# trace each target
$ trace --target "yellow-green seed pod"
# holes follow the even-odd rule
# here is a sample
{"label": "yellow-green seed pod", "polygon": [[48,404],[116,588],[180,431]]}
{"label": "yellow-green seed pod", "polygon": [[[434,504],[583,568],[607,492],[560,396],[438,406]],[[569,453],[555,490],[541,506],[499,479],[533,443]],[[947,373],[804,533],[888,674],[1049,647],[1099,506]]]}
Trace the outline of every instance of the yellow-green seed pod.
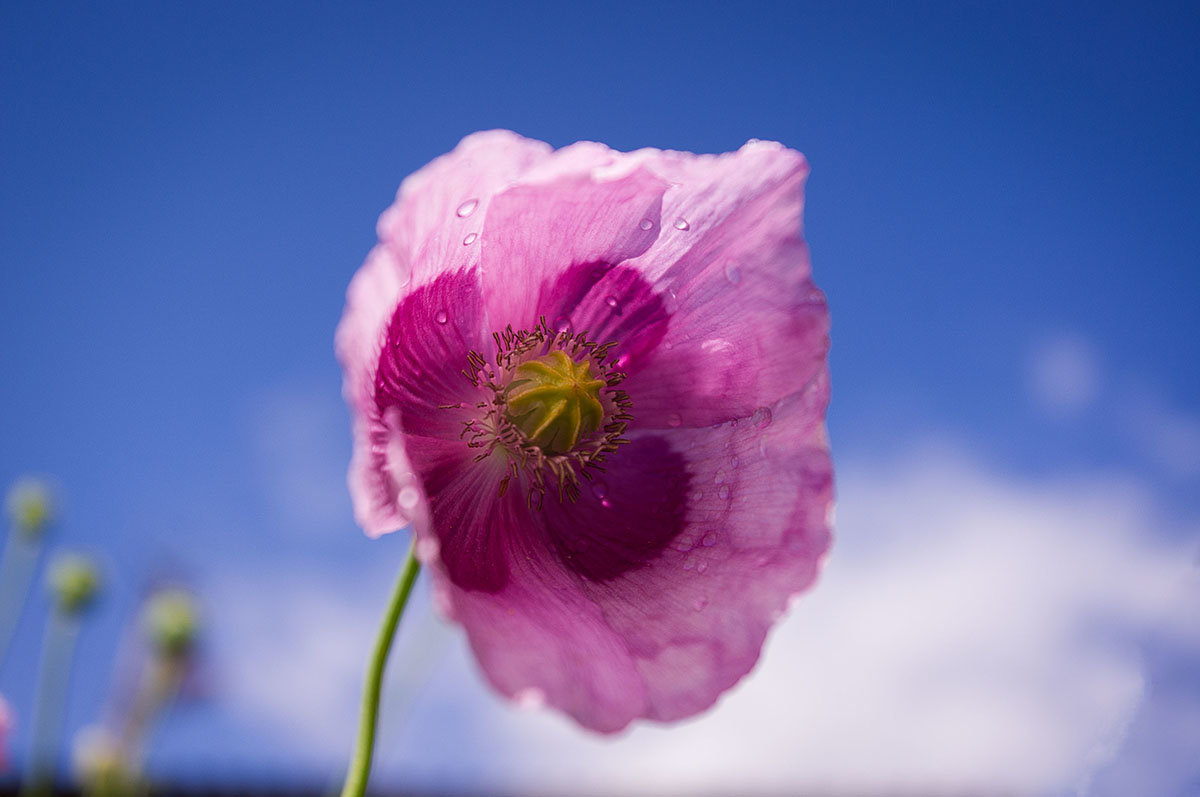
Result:
{"label": "yellow-green seed pod", "polygon": [[41,480],[27,477],[19,480],[10,487],[6,500],[6,513],[14,530],[27,539],[38,539],[54,520],[55,509],[53,492],[48,484]]}
{"label": "yellow-green seed pod", "polygon": [[186,657],[194,646],[199,620],[198,613],[193,596],[181,589],[165,589],[153,595],[147,603],[143,617],[144,629],[156,651],[160,654],[172,658]]}
{"label": "yellow-green seed pod", "polygon": [[60,554],[49,568],[49,585],[57,609],[65,615],[72,616],[80,614],[92,605],[97,597],[100,589],[100,579],[98,567],[91,558],[77,554]]}
{"label": "yellow-green seed pod", "polygon": [[603,423],[604,409],[599,397],[605,382],[592,376],[590,358],[576,363],[565,351],[555,350],[545,356],[517,365],[506,397],[508,417],[524,434],[527,439],[549,453],[558,454],[570,452],[582,438],[594,432]]}

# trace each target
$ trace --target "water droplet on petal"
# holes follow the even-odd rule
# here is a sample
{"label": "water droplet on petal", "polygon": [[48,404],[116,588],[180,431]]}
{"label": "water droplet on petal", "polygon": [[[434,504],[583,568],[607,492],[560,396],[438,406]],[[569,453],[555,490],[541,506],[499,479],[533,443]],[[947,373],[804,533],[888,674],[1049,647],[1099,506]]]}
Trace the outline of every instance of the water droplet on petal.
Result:
{"label": "water droplet on petal", "polygon": [[639,225],[640,229],[644,231],[648,231],[652,229],[654,225],[652,220],[647,218],[642,220]]}
{"label": "water droplet on petal", "polygon": [[693,491],[690,497],[692,501],[698,501],[702,499],[704,495],[703,491],[701,489],[697,489]]}
{"label": "water droplet on petal", "polygon": [[610,307],[615,308],[618,303],[614,296],[610,295],[604,298],[605,303]]}
{"label": "water droplet on petal", "polygon": [[727,500],[730,495],[730,488],[726,485],[722,485],[718,490],[718,496],[723,500]]}
{"label": "water droplet on petal", "polygon": [[697,573],[702,573],[706,570],[708,566],[708,562],[705,560],[700,560],[696,565],[695,569]]}
{"label": "water droplet on petal", "polygon": [[741,279],[741,272],[737,264],[731,262],[725,266],[725,276],[729,283],[736,285],[740,283]]}
{"label": "water droplet on petal", "polygon": [[448,319],[448,313],[444,310],[438,310],[435,315],[435,321],[439,324],[443,325],[447,323]]}
{"label": "water droplet on petal", "polygon": [[770,408],[764,406],[758,408],[753,414],[751,420],[755,427],[761,429],[770,425],[773,419],[773,414]]}
{"label": "water droplet on petal", "polygon": [[601,481],[597,481],[592,486],[592,491],[594,496],[599,499],[605,498],[607,491],[607,487],[605,483]]}
{"label": "water droplet on petal", "polygon": [[725,481],[726,475],[723,470],[718,470],[714,477],[714,482],[717,484],[721,484]]}
{"label": "water droplet on petal", "polygon": [[479,203],[479,199],[473,198],[465,201],[457,208],[456,215],[461,218],[465,218],[471,215],[475,210]]}
{"label": "water droplet on petal", "polygon": [[739,466],[740,462],[739,458],[737,456],[733,456],[730,461],[731,467],[736,469]]}
{"label": "water droplet on petal", "polygon": [[601,506],[605,508],[611,508],[612,505],[609,499],[605,498],[600,501]]}
{"label": "water droplet on petal", "polygon": [[475,242],[478,237],[477,233],[472,232],[466,235],[463,240],[463,245],[468,246]]}
{"label": "water droplet on petal", "polygon": [[666,292],[666,297],[664,300],[664,309],[669,313],[673,314],[679,310],[679,303],[677,293],[674,289],[668,289]]}
{"label": "water droplet on petal", "polygon": [[419,500],[420,494],[416,487],[411,485],[407,485],[400,490],[397,497],[397,501],[401,508],[406,510],[410,510],[416,506]]}
{"label": "water droplet on petal", "polygon": [[679,218],[673,223],[676,230],[686,231],[690,229],[690,225],[684,218]]}
{"label": "water droplet on petal", "polygon": [[705,547],[711,547],[716,544],[717,538],[717,533],[709,531],[703,538],[702,541],[702,545]]}
{"label": "water droplet on petal", "polygon": [[670,427],[678,427],[681,425],[682,421],[680,414],[676,413],[671,413],[668,417],[667,422]]}

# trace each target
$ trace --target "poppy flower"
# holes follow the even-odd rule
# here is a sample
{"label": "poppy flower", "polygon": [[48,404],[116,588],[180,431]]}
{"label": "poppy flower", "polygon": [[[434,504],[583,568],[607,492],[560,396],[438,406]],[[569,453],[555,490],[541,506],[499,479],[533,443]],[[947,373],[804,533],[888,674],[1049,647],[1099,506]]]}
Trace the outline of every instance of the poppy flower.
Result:
{"label": "poppy flower", "polygon": [[670,722],[703,711],[754,667],[769,628],[792,599],[811,585],[829,546],[833,473],[823,424],[828,397],[828,306],[811,279],[801,222],[807,162],[778,143],[752,141],[734,153],[712,156],[646,149],[624,154],[588,141],[557,150],[503,130],[475,134],[407,179],[378,224],[379,242],[351,282],[336,342],[355,430],[349,481],[358,521],[372,537],[413,525],[419,558],[432,569],[437,605],[464,628],[482,670],[495,689],[519,702],[554,706],[590,729],[612,733],[638,717]]}

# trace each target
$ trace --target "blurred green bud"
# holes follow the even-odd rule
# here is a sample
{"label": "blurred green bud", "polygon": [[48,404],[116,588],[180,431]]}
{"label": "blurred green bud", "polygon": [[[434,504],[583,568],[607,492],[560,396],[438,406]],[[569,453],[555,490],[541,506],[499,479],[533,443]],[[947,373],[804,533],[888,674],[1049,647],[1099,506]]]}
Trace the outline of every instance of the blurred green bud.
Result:
{"label": "blurred green bud", "polygon": [[76,554],[64,554],[58,556],[51,565],[49,573],[49,585],[58,609],[68,615],[76,615],[90,607],[97,597],[100,587],[99,571],[94,561],[85,556]]}
{"label": "blurred green bud", "polygon": [[189,593],[181,589],[165,589],[153,595],[147,604],[144,615],[144,628],[158,654],[173,658],[184,658],[194,646],[199,619],[195,601]]}
{"label": "blurred green bud", "polygon": [[28,539],[39,538],[54,519],[54,495],[47,483],[38,479],[26,477],[19,480],[9,489],[6,500],[6,512],[14,529]]}

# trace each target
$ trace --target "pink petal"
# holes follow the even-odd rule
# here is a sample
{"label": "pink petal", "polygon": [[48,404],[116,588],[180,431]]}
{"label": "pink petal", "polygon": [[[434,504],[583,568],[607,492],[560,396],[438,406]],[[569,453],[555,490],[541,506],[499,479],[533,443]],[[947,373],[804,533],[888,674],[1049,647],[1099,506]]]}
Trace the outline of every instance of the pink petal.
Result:
{"label": "pink petal", "polygon": [[831,467],[819,412],[828,396],[826,383],[818,380],[809,391],[777,404],[773,416],[712,430],[682,429],[669,434],[670,448],[658,437],[641,438],[616,458],[604,482],[584,492],[577,504],[546,503],[544,513],[531,513],[511,492],[472,520],[493,529],[491,545],[479,555],[502,556],[509,571],[500,589],[482,589],[440,568],[434,572],[441,601],[466,630],[484,672],[496,688],[512,698],[535,696],[596,731],[614,732],[639,717],[670,721],[705,709],[754,666],[767,631],[793,597],[811,584],[830,542],[827,515],[832,502]]}
{"label": "pink petal", "polygon": [[478,236],[493,195],[550,154],[550,146],[501,129],[468,135],[453,152],[440,157],[403,181],[394,204],[381,215],[377,227],[380,241],[352,281],[347,293],[347,303],[335,337],[335,347],[346,374],[344,391],[349,402],[363,402],[369,397],[385,328],[398,302],[411,290],[436,278],[443,272],[470,269],[479,264],[480,246],[463,244],[471,234]]}
{"label": "pink petal", "polygon": [[833,500],[832,469],[822,419],[828,396],[828,381],[819,377],[805,393],[794,395],[753,420],[724,425],[719,429],[681,429],[666,435],[676,450],[686,453],[689,484],[686,527],[659,557],[617,579],[589,587],[589,597],[603,608],[606,620],[634,652],[649,702],[645,717],[669,722],[704,710],[755,666],[768,629],[798,595],[811,586],[830,545],[830,514]]}
{"label": "pink petal", "polygon": [[466,455],[468,448],[458,439],[466,413],[446,407],[475,399],[470,384],[462,372],[469,349],[483,349],[488,338],[482,327],[483,307],[475,272],[456,272],[443,275],[410,291],[397,307],[386,329],[371,388],[355,411],[354,450],[349,477],[357,520],[372,537],[400,529],[412,520],[421,496],[410,458],[413,439],[426,437],[452,441]]}
{"label": "pink petal", "polygon": [[811,282],[807,247],[800,235],[804,180],[809,170],[802,156],[773,143],[759,142],[722,156],[693,156],[645,151],[630,156],[676,182],[664,197],[664,233],[650,250],[627,265],[640,269],[662,298],[672,321],[661,343],[624,385],[636,401],[636,416],[639,427],[701,426],[744,416],[804,387],[822,368],[828,352],[829,319],[824,297]]}
{"label": "pink petal", "polygon": [[[532,327],[555,298],[542,293],[562,270],[583,264],[616,264],[644,252],[659,234],[660,203],[667,184],[645,169],[623,170],[614,167],[611,172],[578,171],[581,160],[588,164],[598,145],[587,145],[581,157],[578,147],[564,149],[541,165],[540,169],[494,198],[483,231],[483,280],[490,318],[496,329],[511,324],[517,329]],[[616,155],[604,148],[610,158]]]}

